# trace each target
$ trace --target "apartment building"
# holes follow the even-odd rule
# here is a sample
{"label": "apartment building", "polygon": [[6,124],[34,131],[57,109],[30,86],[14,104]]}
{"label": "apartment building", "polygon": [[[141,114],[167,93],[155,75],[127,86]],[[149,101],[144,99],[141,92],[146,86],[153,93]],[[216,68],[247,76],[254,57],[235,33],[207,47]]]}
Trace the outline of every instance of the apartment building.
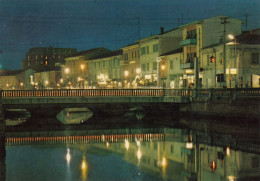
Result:
{"label": "apartment building", "polygon": [[[203,54],[202,49],[216,44],[224,44],[224,40],[226,42],[227,37],[226,36],[231,33],[235,36],[236,35],[241,34],[242,28],[242,21],[240,20],[223,16],[218,16],[201,20],[200,20],[186,24],[180,27],[183,32],[183,40],[179,43],[183,47],[184,57],[181,63],[181,69],[183,69],[183,87],[187,87],[191,86],[195,84],[195,76],[196,72],[195,60],[199,61],[197,69],[198,73],[198,86],[208,87],[205,83],[207,76],[204,71],[205,69],[201,67],[207,64],[208,60],[203,58]],[[221,85],[225,86],[226,80],[222,79]],[[225,59],[223,52],[223,59]],[[223,63],[225,65],[224,60]],[[224,74],[224,72],[221,73]]]}

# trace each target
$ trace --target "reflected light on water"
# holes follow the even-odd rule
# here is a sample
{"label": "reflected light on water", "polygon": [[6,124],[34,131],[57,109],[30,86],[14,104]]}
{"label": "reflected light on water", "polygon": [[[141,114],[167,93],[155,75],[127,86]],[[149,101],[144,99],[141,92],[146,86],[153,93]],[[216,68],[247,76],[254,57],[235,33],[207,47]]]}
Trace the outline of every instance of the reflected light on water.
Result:
{"label": "reflected light on water", "polygon": [[70,149],[67,149],[66,160],[68,165],[70,163],[71,157],[70,153]]}
{"label": "reflected light on water", "polygon": [[140,160],[142,156],[142,154],[140,148],[139,148],[137,152],[137,157],[139,161],[140,161]]}
{"label": "reflected light on water", "polygon": [[141,145],[140,140],[136,140],[137,146],[140,146]]}
{"label": "reflected light on water", "polygon": [[162,159],[162,167],[166,167],[167,163],[166,158],[164,156]]}
{"label": "reflected light on water", "polygon": [[86,180],[87,176],[87,164],[85,156],[84,155],[81,163],[82,178],[82,180]]}
{"label": "reflected light on water", "polygon": [[230,148],[228,146],[226,149],[226,155],[229,156],[230,156]]}
{"label": "reflected light on water", "polygon": [[108,149],[109,145],[109,142],[106,142],[106,146]]}
{"label": "reflected light on water", "polygon": [[228,176],[228,180],[231,181],[233,181],[237,178],[234,176]]}
{"label": "reflected light on water", "polygon": [[127,140],[125,140],[125,149],[128,150],[130,146],[129,141]]}
{"label": "reflected light on water", "polygon": [[86,161],[84,161],[86,160],[82,161],[81,167],[83,171],[84,170],[86,169]]}

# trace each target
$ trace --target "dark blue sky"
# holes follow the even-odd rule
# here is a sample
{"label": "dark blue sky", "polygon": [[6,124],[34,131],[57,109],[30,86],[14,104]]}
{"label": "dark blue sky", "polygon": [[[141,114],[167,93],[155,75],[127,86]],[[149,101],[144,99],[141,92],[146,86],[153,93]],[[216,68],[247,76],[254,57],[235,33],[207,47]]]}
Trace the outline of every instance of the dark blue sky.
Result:
{"label": "dark blue sky", "polygon": [[154,34],[158,34],[162,25],[166,30],[178,27],[178,17],[179,19],[179,25],[197,20],[214,16],[223,15],[245,20],[245,14],[248,14],[248,29],[260,28],[260,0],[0,0],[0,63],[2,69],[20,69],[22,61],[25,57],[26,52],[32,47],[41,47],[46,46],[75,48],[79,51],[102,46],[112,50],[118,49],[134,42],[139,38],[138,17],[140,17],[140,34],[141,38]]}

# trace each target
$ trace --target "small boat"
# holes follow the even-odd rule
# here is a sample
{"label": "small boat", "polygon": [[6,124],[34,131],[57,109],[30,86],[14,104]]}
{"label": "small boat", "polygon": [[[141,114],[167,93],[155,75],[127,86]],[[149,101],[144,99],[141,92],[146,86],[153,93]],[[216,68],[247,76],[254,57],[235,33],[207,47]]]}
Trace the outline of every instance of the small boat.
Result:
{"label": "small boat", "polygon": [[23,119],[19,118],[17,119],[6,119],[5,122],[6,126],[15,126],[23,123],[26,122],[26,119]]}

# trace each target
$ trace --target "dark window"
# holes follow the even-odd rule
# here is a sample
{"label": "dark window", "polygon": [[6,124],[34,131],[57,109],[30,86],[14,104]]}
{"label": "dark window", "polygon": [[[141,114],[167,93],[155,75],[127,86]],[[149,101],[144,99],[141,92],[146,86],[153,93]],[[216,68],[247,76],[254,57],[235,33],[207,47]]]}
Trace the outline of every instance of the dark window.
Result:
{"label": "dark window", "polygon": [[124,54],[124,60],[128,60],[128,54],[126,54],[128,53]]}
{"label": "dark window", "polygon": [[194,58],[196,57],[196,53],[195,52],[193,53],[187,53],[187,58],[186,63],[189,63],[194,62]]}
{"label": "dark window", "polygon": [[142,47],[141,50],[141,55],[147,54],[146,53],[146,47]]}
{"label": "dark window", "polygon": [[252,60],[252,64],[259,64],[259,53],[253,53],[251,54]]}
{"label": "dark window", "polygon": [[173,61],[170,61],[170,69],[173,69]]}
{"label": "dark window", "polygon": [[196,29],[192,29],[194,30],[187,31],[186,39],[196,39],[196,34],[197,36],[196,32]]}
{"label": "dark window", "polygon": [[142,64],[142,71],[146,71],[146,65],[144,64]]}
{"label": "dark window", "polygon": [[149,63],[147,63],[147,71],[149,71]]}
{"label": "dark window", "polygon": [[153,52],[158,52],[158,44],[154,44],[153,47]]}
{"label": "dark window", "polygon": [[153,62],[153,70],[157,70],[157,62]]}
{"label": "dark window", "polygon": [[174,147],[175,146],[171,145],[171,153],[174,153]]}
{"label": "dark window", "polygon": [[149,54],[149,46],[145,47],[147,48],[147,54]]}
{"label": "dark window", "polygon": [[216,75],[217,77],[217,82],[224,82],[224,74],[218,74]]}
{"label": "dark window", "polygon": [[220,63],[222,64],[224,60],[223,57],[223,53],[220,53],[219,60]]}

